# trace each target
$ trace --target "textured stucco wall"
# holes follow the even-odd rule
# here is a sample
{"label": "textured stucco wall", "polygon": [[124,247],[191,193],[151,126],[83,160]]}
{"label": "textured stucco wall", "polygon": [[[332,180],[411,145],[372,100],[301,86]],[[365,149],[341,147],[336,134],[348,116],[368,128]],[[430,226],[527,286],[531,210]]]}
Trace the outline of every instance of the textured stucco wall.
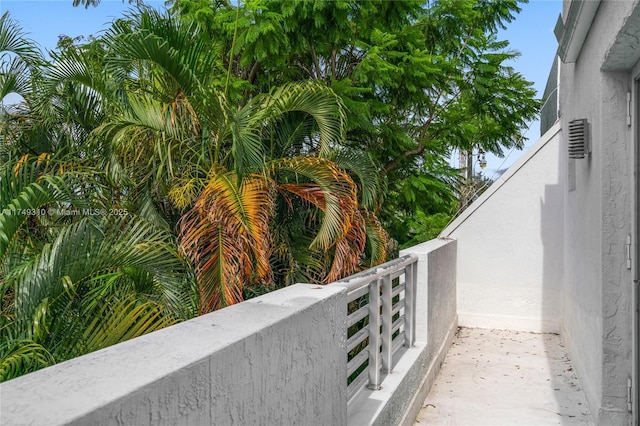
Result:
{"label": "textured stucco wall", "polygon": [[[590,122],[592,153],[588,159],[570,161],[564,156],[562,160],[568,164],[570,177],[565,197],[565,270],[563,334],[597,424],[625,424],[630,419],[627,407],[627,378],[631,376],[631,271],[627,269],[625,247],[627,235],[631,233],[632,214],[631,203],[633,162],[631,152],[632,133],[626,123],[627,109],[626,96],[632,85],[629,72],[604,72],[606,54],[616,42],[621,27],[639,2],[635,0],[620,2],[602,1],[595,17],[576,64],[561,64],[560,105],[563,129],[569,120],[586,117]],[[566,153],[566,134],[563,134],[562,145]]]}
{"label": "textured stucco wall", "polygon": [[559,159],[559,126],[555,125],[501,177],[455,221],[443,231],[442,235],[458,240],[458,306],[459,322],[461,326],[512,329],[539,332],[557,332],[560,328],[561,291],[563,258],[562,243],[563,232],[562,211],[563,196],[560,183]]}
{"label": "textured stucco wall", "polygon": [[[562,160],[568,162],[569,173],[575,174],[575,190],[569,191],[567,187],[565,198],[565,276],[563,300],[563,338],[570,351],[572,361],[579,375],[592,411],[596,413],[601,395],[602,371],[602,218],[602,194],[600,185],[602,168],[602,144],[597,142],[596,134],[600,129],[593,119],[596,115],[597,105],[593,102],[582,102],[583,111],[571,111],[567,103],[581,102],[577,97],[582,93],[588,93],[594,97],[598,96],[598,89],[583,82],[570,89],[565,79],[569,69],[576,69],[575,74],[583,74],[589,71],[597,73],[593,78],[598,78],[597,69],[581,66],[584,62],[580,61],[576,64],[561,64],[561,105],[562,119],[565,127],[568,120],[581,117],[589,117],[592,145],[592,153],[589,158],[581,160],[568,160],[564,148]],[[563,132],[562,145],[566,147],[566,136]],[[565,95],[571,98],[568,102],[563,100]]]}
{"label": "textured stucco wall", "polygon": [[418,258],[416,325],[416,340],[427,341],[441,342],[443,337],[450,325],[457,317],[456,275],[457,269],[457,240],[434,239],[403,250],[399,255],[415,254]]}
{"label": "textured stucco wall", "polygon": [[[428,300],[427,307],[427,326],[428,358],[433,359],[438,355],[439,347],[446,341],[451,324],[457,321],[457,241],[453,240],[448,242],[437,249],[432,250],[428,253],[427,264],[427,283],[428,289],[427,294]],[[418,251],[423,245],[419,245],[411,249]]]}
{"label": "textured stucco wall", "polygon": [[347,421],[346,392],[346,290],[337,286],[295,285],[284,289],[34,373],[0,384],[0,425],[174,425],[232,425],[345,425]]}
{"label": "textured stucco wall", "polygon": [[606,57],[602,67],[603,71],[629,71],[640,58],[640,23],[640,8],[634,7],[634,1],[637,5],[637,0],[628,1],[627,8],[634,8],[623,18],[624,20],[613,44],[608,49],[606,53]]}

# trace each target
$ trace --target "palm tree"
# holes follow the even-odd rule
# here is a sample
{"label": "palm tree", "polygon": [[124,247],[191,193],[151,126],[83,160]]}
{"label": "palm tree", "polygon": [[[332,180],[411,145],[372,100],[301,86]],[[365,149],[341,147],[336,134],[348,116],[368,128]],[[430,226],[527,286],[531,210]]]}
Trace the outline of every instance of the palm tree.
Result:
{"label": "palm tree", "polygon": [[21,133],[25,122],[29,121],[27,105],[33,91],[32,83],[37,75],[44,61],[39,50],[14,21],[9,16],[6,12],[0,18],[0,162],[8,161],[14,157],[16,148],[13,144],[17,142],[16,133]]}
{"label": "palm tree", "polygon": [[106,203],[98,210],[95,200],[87,200],[79,193],[80,183],[86,176],[64,173],[48,159],[23,159],[15,163],[5,164],[0,171],[0,265],[0,381],[149,332],[194,315],[196,302],[194,291],[190,288],[186,266],[176,251],[175,241],[169,233],[153,226],[137,217],[121,214],[116,216]]}
{"label": "palm tree", "polygon": [[[100,128],[98,133],[111,140],[121,167],[138,187],[146,188],[161,202],[168,201],[183,214],[179,222],[181,246],[195,265],[199,284],[200,314],[241,301],[244,284],[273,285],[273,243],[278,243],[278,256],[309,280],[329,282],[357,270],[365,247],[367,229],[378,237],[374,259],[384,258],[384,233],[369,213],[360,213],[357,186],[349,173],[332,160],[344,139],[344,108],[339,98],[325,85],[315,82],[289,84],[249,98],[234,95],[229,86],[230,78],[221,79],[222,60],[211,55],[216,49],[196,24],[185,24],[148,9],[115,24],[106,37],[109,53],[106,70],[127,89],[120,116]],[[304,256],[291,255],[295,244],[287,244],[285,224],[274,222],[273,217],[281,218],[294,207],[306,211],[298,217],[317,231],[306,247]],[[358,157],[352,156],[350,166],[354,168]],[[359,187],[369,189],[370,183]]]}
{"label": "palm tree", "polygon": [[[6,14],[0,20],[0,49],[18,54],[6,63],[3,58],[0,84],[4,93],[19,91],[24,100],[18,112],[4,113],[0,131],[3,150],[0,165],[0,381],[137,336],[195,315],[197,304],[193,275],[178,252],[175,237],[167,230],[153,225],[134,212],[123,209],[119,197],[113,197],[104,172],[89,161],[96,158],[91,145],[83,143],[102,117],[100,108],[83,115],[78,103],[105,105],[100,92],[92,88],[100,79],[87,79],[87,68],[67,68],[71,73],[64,74],[66,64],[84,65],[75,58],[57,62],[54,69],[37,60],[36,51]],[[10,72],[30,70],[28,75],[12,76]],[[20,85],[16,84],[17,77],[25,79]]]}
{"label": "palm tree", "polygon": [[[0,165],[0,346],[0,380],[5,380],[242,300],[245,285],[270,287],[295,282],[329,282],[365,266],[385,260],[386,234],[373,215],[378,174],[367,156],[340,147],[344,136],[344,108],[338,97],[323,84],[311,82],[282,86],[267,93],[244,97],[246,87],[241,84],[236,89],[211,41],[201,36],[197,26],[177,23],[152,11],[143,11],[116,22],[105,38],[84,46],[70,46],[53,55],[53,63],[33,66],[21,115],[2,122],[3,145],[12,148]],[[19,30],[8,19],[0,21],[0,34]]]}
{"label": "palm tree", "polygon": [[37,72],[38,67],[43,64],[44,61],[41,53],[37,47],[11,18],[6,11],[0,18],[0,102],[10,93],[14,93],[23,97],[27,96],[30,92],[30,73]]}

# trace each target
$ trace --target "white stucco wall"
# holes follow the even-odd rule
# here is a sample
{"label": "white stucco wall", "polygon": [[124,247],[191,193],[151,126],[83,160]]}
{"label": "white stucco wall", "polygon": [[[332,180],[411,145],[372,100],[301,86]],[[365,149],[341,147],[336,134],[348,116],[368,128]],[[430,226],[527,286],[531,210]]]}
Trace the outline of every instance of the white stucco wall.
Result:
{"label": "white stucco wall", "polygon": [[556,332],[560,331],[563,252],[563,229],[562,216],[563,198],[559,160],[559,125],[556,124],[477,200],[458,218],[442,232],[442,236],[454,238],[458,241],[458,312],[460,326],[510,329],[532,331]]}
{"label": "white stucco wall", "polygon": [[346,385],[346,290],[339,287],[298,284],[194,319],[0,384],[0,425],[25,425],[210,425],[345,425],[347,421]]}
{"label": "white stucco wall", "polygon": [[[582,67],[572,64],[561,64],[561,106],[563,113],[563,123],[571,119],[588,117],[592,136],[592,152],[589,157],[581,160],[569,160],[565,153],[561,159],[568,164],[569,172],[575,175],[574,182],[575,190],[566,189],[565,200],[565,281],[563,295],[563,326],[562,335],[571,355],[572,362],[578,373],[592,412],[597,410],[601,396],[602,376],[602,208],[602,189],[600,184],[602,177],[602,145],[595,136],[601,129],[594,121],[599,106],[595,103],[576,98],[581,92],[597,98],[599,91],[596,86],[587,88],[586,79],[569,89],[569,82],[565,81],[568,71],[577,68],[577,73],[596,72],[591,78],[598,79],[598,69],[593,67]],[[582,102],[583,111],[572,111],[567,103]],[[566,135],[563,135],[562,146],[567,147]]]}
{"label": "white stucco wall", "polygon": [[631,272],[626,265],[626,239],[632,230],[632,178],[633,164],[631,127],[627,126],[627,93],[632,87],[630,72],[605,72],[607,54],[616,42],[621,28],[639,2],[633,1],[601,2],[576,62],[562,64],[560,71],[560,106],[563,129],[571,119],[587,118],[590,124],[592,152],[587,159],[569,161],[566,155],[566,134],[561,139],[563,155],[560,160],[569,166],[569,176],[575,176],[571,190],[566,190],[564,208],[565,227],[563,309],[563,336],[597,424],[627,424],[630,417],[627,406],[627,380],[631,375],[631,325]]}
{"label": "white stucco wall", "polygon": [[456,240],[433,240],[402,251],[417,256],[416,341],[412,347],[402,347],[394,357],[393,371],[385,376],[379,390],[362,389],[352,400],[347,401],[347,289],[340,282],[325,286],[297,284],[197,318],[106,348],[0,384],[0,425],[60,426],[65,425],[252,425],[412,425],[457,333],[456,286]]}

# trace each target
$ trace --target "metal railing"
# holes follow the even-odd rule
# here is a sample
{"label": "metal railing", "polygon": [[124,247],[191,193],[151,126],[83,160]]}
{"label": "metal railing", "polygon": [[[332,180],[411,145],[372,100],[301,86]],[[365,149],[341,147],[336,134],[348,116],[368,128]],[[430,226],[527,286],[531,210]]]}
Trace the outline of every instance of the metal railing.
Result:
{"label": "metal railing", "polygon": [[349,402],[364,387],[374,390],[379,389],[386,374],[390,373],[399,355],[398,351],[403,347],[411,347],[415,342],[415,331],[417,256],[412,253],[333,283],[348,288],[347,345],[347,392]]}

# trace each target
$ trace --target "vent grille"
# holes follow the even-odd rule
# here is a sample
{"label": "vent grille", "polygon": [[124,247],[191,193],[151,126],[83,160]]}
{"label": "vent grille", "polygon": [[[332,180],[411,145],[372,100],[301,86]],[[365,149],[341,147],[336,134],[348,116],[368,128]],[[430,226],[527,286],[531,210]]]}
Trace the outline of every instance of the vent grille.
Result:
{"label": "vent grille", "polygon": [[589,143],[588,124],[587,119],[577,119],[571,121],[568,123],[569,131],[568,130],[569,136],[568,150],[569,158],[578,159],[584,158],[590,151]]}

